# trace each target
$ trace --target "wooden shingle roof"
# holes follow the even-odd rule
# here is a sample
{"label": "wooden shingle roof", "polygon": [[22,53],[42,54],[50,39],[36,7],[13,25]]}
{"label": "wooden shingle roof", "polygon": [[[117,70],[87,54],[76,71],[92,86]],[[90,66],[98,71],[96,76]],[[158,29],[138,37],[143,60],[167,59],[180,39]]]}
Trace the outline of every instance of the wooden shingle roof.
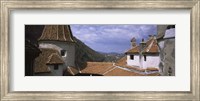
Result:
{"label": "wooden shingle roof", "polygon": [[45,25],[44,29],[43,30],[42,34],[38,40],[39,41],[60,41],[71,42],[75,42],[73,38],[73,37],[70,26],[68,25]]}
{"label": "wooden shingle roof", "polygon": [[[55,63],[59,64],[63,61],[61,56],[60,56],[58,51],[54,49],[42,48],[40,49],[42,53],[35,59],[34,70],[35,73],[40,73],[51,72],[50,68],[47,66],[48,63],[51,64],[49,63],[53,64],[57,64]],[[60,60],[57,60],[58,59]]]}
{"label": "wooden shingle roof", "polygon": [[52,65],[57,64],[63,64],[64,62],[61,57],[61,55],[60,57],[58,53],[52,53],[48,58],[48,60],[46,64]]}

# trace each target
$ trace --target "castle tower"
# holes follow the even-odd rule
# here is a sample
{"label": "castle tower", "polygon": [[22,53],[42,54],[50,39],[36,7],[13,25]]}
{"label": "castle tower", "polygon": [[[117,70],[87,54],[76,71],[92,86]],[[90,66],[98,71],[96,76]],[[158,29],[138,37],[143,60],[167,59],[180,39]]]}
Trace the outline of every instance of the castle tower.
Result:
{"label": "castle tower", "polygon": [[[39,48],[44,49],[52,49],[57,50],[59,55],[62,59],[64,62],[61,66],[63,71],[65,69],[69,66],[75,66],[75,42],[69,25],[46,25],[43,30],[42,34],[38,40],[39,46]],[[60,66],[59,67],[60,69]]]}

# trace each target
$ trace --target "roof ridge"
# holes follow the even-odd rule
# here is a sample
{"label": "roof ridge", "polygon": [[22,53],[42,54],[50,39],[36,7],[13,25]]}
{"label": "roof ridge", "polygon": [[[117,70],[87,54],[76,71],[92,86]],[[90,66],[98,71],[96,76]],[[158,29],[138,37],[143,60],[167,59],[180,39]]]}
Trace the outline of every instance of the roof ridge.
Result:
{"label": "roof ridge", "polygon": [[120,66],[116,67],[117,68],[123,70],[130,72],[132,71],[125,69],[124,69]]}
{"label": "roof ridge", "polygon": [[[104,73],[109,70],[111,70],[113,66],[114,67],[113,65],[108,67],[109,67],[104,70],[98,72],[98,73],[101,73],[101,72],[105,71]],[[105,71],[105,70],[107,70]]]}
{"label": "roof ridge", "polygon": [[57,53],[52,53],[49,57],[48,55],[48,59],[47,63],[49,63],[54,54],[55,54]]}
{"label": "roof ridge", "polygon": [[68,65],[67,69],[68,68],[72,75],[75,75],[72,71],[70,67]]}
{"label": "roof ridge", "polygon": [[153,44],[154,40],[153,38],[151,42],[151,44],[147,47],[147,51],[148,53]]}
{"label": "roof ridge", "polygon": [[102,74],[104,75],[108,73],[117,68],[118,67],[114,66],[115,67],[109,70]]}

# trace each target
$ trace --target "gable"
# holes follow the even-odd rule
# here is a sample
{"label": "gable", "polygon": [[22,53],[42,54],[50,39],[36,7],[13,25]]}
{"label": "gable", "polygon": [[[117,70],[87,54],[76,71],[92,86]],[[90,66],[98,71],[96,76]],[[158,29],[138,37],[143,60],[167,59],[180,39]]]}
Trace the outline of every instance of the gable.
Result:
{"label": "gable", "polygon": [[50,63],[58,63],[56,62],[60,63],[62,62],[54,59],[57,59],[59,56],[59,58],[63,58],[61,56],[57,55],[56,57],[51,54],[59,54],[59,53],[58,51],[54,49],[44,48],[40,48],[41,52],[41,54],[35,59],[34,70],[35,73],[50,72],[52,71],[50,69],[47,65],[48,61]]}

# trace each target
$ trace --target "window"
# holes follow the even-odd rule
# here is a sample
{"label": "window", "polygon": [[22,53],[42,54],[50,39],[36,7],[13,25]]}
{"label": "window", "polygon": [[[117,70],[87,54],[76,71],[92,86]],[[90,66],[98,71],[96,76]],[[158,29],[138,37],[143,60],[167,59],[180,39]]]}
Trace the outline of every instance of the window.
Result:
{"label": "window", "polygon": [[54,66],[54,70],[58,70],[58,64],[57,64],[55,65]]}
{"label": "window", "polygon": [[134,55],[130,55],[130,59],[133,60],[134,60]]}
{"label": "window", "polygon": [[66,50],[61,50],[61,56],[65,56],[66,52]]}
{"label": "window", "polygon": [[144,55],[144,61],[146,61],[146,55]]}

